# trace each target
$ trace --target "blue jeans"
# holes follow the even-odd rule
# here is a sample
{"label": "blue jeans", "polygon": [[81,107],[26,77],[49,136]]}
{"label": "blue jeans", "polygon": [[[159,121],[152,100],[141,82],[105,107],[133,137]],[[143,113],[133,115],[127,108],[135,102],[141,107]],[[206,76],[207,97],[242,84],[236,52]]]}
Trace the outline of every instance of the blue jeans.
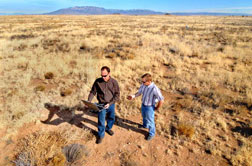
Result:
{"label": "blue jeans", "polygon": [[156,130],[155,128],[154,113],[155,106],[146,106],[142,104],[141,109],[142,116],[143,120],[143,125],[144,127],[149,129],[149,136],[155,136],[155,130]]}
{"label": "blue jeans", "polygon": [[[110,105],[108,109],[103,109],[99,112],[98,113],[98,136],[101,138],[103,138],[105,134],[105,130],[107,131],[112,129],[110,128],[112,128],[115,121],[115,104],[111,104],[113,105]],[[107,119],[107,125],[105,128],[105,120]],[[106,117],[107,114],[107,118]]]}

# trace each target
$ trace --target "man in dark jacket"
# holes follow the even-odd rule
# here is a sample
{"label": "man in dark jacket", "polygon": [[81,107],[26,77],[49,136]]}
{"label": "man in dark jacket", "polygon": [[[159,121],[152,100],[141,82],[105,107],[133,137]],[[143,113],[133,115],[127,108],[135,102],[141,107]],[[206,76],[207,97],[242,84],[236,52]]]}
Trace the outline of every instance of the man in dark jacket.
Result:
{"label": "man in dark jacket", "polygon": [[[97,144],[101,143],[105,135],[105,131],[111,136],[115,133],[111,130],[115,121],[115,101],[119,101],[120,93],[118,82],[110,76],[110,68],[104,65],[101,69],[101,77],[96,79],[93,85],[89,95],[88,97],[88,101],[92,102],[91,101],[96,94],[97,94],[97,99],[99,103],[99,105],[104,105],[103,109],[102,110],[98,112],[98,137],[96,142]],[[105,119],[107,115],[107,124],[105,127]]]}

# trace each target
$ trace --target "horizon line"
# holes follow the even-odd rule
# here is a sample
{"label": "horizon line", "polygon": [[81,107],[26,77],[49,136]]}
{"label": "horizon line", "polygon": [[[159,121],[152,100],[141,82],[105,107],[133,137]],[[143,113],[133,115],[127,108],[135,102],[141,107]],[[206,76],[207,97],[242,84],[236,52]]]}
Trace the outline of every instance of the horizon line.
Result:
{"label": "horizon line", "polygon": [[[57,9],[53,11],[42,11],[38,13],[28,13],[21,11],[7,11],[9,12],[4,11],[0,11],[0,15],[14,15],[18,14],[23,15],[42,15],[64,9],[79,7],[90,7],[103,8],[107,10],[121,10],[125,11],[130,10],[147,10],[155,12],[160,12],[165,14],[168,13],[172,14],[173,13],[189,13],[187,14],[194,13],[208,13],[212,14],[216,13],[221,14],[241,14],[252,15],[252,8],[252,7],[236,7],[224,8],[206,9],[198,9],[179,11],[158,11],[154,9],[136,9],[138,8],[132,9],[119,9],[107,8],[96,6],[72,6],[64,8]],[[236,11],[239,10],[245,10],[243,9],[247,10],[251,10],[251,11]],[[237,10],[235,11],[230,11],[231,10]],[[225,11],[228,10],[230,10],[229,11]]]}

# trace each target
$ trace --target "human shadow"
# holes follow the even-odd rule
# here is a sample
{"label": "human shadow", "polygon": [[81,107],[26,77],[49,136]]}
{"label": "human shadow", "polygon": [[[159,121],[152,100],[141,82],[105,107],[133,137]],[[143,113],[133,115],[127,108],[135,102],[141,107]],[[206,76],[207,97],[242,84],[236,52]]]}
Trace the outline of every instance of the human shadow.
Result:
{"label": "human shadow", "polygon": [[241,134],[242,136],[247,137],[251,136],[252,134],[252,128],[248,125],[250,124],[244,123],[246,122],[237,121],[240,125],[237,126],[231,129],[233,132],[237,132]]}
{"label": "human shadow", "polygon": [[[41,120],[42,123],[50,125],[58,125],[66,122],[72,125],[74,125],[80,128],[89,130],[90,132],[96,136],[98,132],[93,129],[82,123],[83,122],[87,122],[95,126],[97,126],[97,123],[91,120],[82,117],[85,113],[86,112],[90,111],[84,107],[80,104],[77,105],[73,107],[69,107],[65,105],[57,105],[50,103],[45,103],[44,106],[49,112],[48,117],[47,119],[43,121]],[[83,112],[80,114],[75,114],[76,110],[81,111]],[[51,120],[56,114],[58,117],[58,118],[51,121]]]}
{"label": "human shadow", "polygon": [[[66,122],[72,125],[74,125],[78,127],[83,129],[87,129],[96,136],[98,135],[97,131],[91,128],[84,124],[84,123],[88,123],[96,127],[98,126],[98,123],[91,120],[87,118],[85,118],[85,115],[93,116],[94,117],[98,117],[98,112],[85,108],[83,104],[79,104],[75,106],[71,107],[70,107],[63,105],[57,105],[50,103],[45,103],[44,106],[49,112],[48,117],[46,120],[40,122],[50,125],[58,125]],[[115,122],[114,124],[119,127],[130,130],[142,134],[146,137],[148,134],[148,132],[144,130],[138,128],[141,124],[135,122],[130,120],[121,118],[117,116],[115,116]],[[51,121],[51,120],[55,114],[59,117],[58,118]],[[80,114],[75,114],[76,110],[81,111],[83,112]]]}
{"label": "human shadow", "polygon": [[[142,129],[141,129],[137,127],[142,125],[141,124],[127,119],[122,118],[118,116],[115,116],[115,121],[114,125],[118,126],[118,127],[133,131],[141,134],[145,136],[146,137],[148,136],[148,132]],[[88,115],[91,116],[98,117],[98,112],[96,111],[90,110],[87,112],[84,113]]]}
{"label": "human shadow", "polygon": [[252,129],[249,127],[245,127],[237,126],[231,130],[234,132],[237,132],[241,134],[242,136],[247,137],[251,136],[252,134]]}

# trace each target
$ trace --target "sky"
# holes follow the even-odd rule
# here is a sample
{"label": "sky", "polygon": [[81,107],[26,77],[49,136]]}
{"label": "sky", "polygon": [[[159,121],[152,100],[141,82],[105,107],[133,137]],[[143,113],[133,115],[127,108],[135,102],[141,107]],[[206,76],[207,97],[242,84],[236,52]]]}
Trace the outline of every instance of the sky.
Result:
{"label": "sky", "polygon": [[175,12],[208,12],[231,13],[241,13],[252,14],[252,0],[191,0],[0,0],[0,13],[5,13],[10,14],[14,13],[35,14],[39,14],[51,12],[59,9],[77,6],[90,6],[103,7],[107,9],[147,9],[164,12],[170,13]]}

